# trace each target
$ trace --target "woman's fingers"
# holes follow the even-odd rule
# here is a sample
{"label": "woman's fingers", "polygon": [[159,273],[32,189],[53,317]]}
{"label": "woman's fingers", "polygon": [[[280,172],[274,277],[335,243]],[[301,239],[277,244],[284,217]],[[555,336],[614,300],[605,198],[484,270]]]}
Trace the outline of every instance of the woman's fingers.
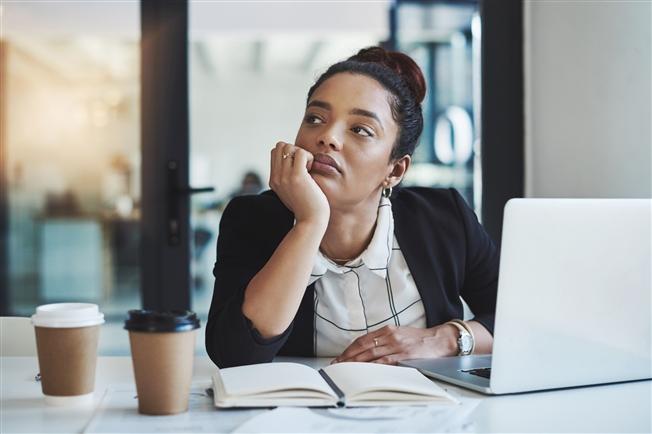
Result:
{"label": "woman's fingers", "polygon": [[[299,147],[289,143],[283,142],[278,142],[275,147],[271,150],[270,157],[270,185],[272,180],[278,183],[287,175],[291,173],[296,173],[297,168],[305,167],[308,172],[314,159],[313,154]],[[299,156],[300,164],[294,164]]]}
{"label": "woman's fingers", "polygon": [[369,362],[376,361],[380,359],[387,358],[390,356],[396,356],[397,351],[399,350],[392,345],[380,345],[382,346],[374,347],[370,348],[354,356],[349,359],[342,361],[351,362]]}
{"label": "woman's fingers", "polygon": [[270,188],[274,190],[276,183],[275,174],[276,176],[276,160],[275,156],[276,152],[276,148],[272,148],[270,152],[270,172],[269,181],[268,183]]}
{"label": "woman's fingers", "polygon": [[[313,221],[322,224],[327,223],[330,213],[328,200],[319,186],[306,170],[312,163],[313,156],[308,151],[289,143],[279,142],[271,154],[272,166],[270,177],[270,185],[275,192],[288,209],[293,212],[297,221]],[[299,163],[295,164],[298,158]]]}
{"label": "woman's fingers", "polygon": [[282,170],[282,154],[283,150],[287,143],[283,142],[277,142],[277,143],[271,152],[270,159],[271,168],[270,169],[270,187],[273,189],[278,188],[281,180]]}
{"label": "woman's fingers", "polygon": [[293,173],[297,174],[302,173],[309,171],[310,168],[314,159],[313,154],[301,148],[297,147],[296,146],[293,158]]}
{"label": "woman's fingers", "polygon": [[285,143],[281,149],[280,156],[281,168],[282,178],[285,179],[291,174],[295,155],[296,151],[296,148],[293,144]]}
{"label": "woman's fingers", "polygon": [[280,141],[275,146],[272,150],[270,156],[270,187],[274,189],[279,187],[292,171],[293,162],[295,153],[298,148],[292,144]]}
{"label": "woman's fingers", "polygon": [[357,356],[371,349],[387,345],[390,341],[391,335],[397,328],[394,326],[386,326],[382,328],[359,337],[352,342],[339,357],[335,358],[335,362],[352,361]]}

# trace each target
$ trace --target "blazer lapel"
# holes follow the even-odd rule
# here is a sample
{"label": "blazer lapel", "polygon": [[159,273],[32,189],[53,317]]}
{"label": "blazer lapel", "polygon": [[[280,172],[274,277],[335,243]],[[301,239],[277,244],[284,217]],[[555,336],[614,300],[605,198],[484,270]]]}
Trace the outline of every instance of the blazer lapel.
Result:
{"label": "blazer lapel", "polygon": [[432,261],[437,253],[430,237],[428,237],[428,226],[419,221],[419,216],[415,214],[409,214],[409,207],[392,206],[395,222],[395,234],[407,264],[421,297],[425,310],[427,326],[431,327],[437,323],[439,316],[434,309],[442,302],[435,297],[438,291],[432,290],[434,285],[439,286],[441,282],[437,270]]}

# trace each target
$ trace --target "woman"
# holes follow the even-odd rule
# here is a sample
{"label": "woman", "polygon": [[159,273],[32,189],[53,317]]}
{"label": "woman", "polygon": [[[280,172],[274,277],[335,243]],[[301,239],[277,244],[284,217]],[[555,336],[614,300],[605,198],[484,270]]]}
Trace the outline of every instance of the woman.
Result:
{"label": "woman", "polygon": [[[335,357],[334,362],[361,361],[395,364],[402,359],[436,357],[491,352],[499,259],[496,248],[460,195],[454,189],[397,188],[408,169],[423,126],[421,103],[426,93],[424,77],[416,63],[405,54],[372,47],[330,67],[309,90],[305,114],[294,144],[279,142],[271,152],[270,192],[231,200],[221,220],[215,269],[215,289],[206,329],[206,350],[219,367],[265,362],[277,355]],[[472,321],[463,321],[462,295],[476,316]]]}

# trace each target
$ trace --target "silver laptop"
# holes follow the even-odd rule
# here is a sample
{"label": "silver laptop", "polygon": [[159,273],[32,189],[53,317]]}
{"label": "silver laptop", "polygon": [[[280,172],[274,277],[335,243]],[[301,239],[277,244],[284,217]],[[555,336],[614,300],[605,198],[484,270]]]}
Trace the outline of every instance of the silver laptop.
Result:
{"label": "silver laptop", "polygon": [[493,356],[467,356],[402,361],[402,365],[415,367],[428,376],[488,394],[504,394],[647,379],[652,378],[651,344],[652,340],[651,295],[652,199],[512,199],[505,206],[493,348]]}

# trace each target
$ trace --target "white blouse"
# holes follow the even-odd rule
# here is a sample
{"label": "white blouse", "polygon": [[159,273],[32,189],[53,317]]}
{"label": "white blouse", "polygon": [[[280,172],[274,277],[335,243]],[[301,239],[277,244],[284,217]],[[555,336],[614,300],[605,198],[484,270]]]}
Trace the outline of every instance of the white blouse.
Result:
{"label": "white blouse", "polygon": [[391,324],[399,326],[426,327],[425,310],[418,290],[394,234],[394,223],[390,200],[382,196],[379,206],[375,232],[367,249],[358,257],[342,265],[338,265],[319,252],[316,257],[309,284],[315,282],[314,303],[314,354],[319,357],[334,357],[340,355],[357,337]]}

